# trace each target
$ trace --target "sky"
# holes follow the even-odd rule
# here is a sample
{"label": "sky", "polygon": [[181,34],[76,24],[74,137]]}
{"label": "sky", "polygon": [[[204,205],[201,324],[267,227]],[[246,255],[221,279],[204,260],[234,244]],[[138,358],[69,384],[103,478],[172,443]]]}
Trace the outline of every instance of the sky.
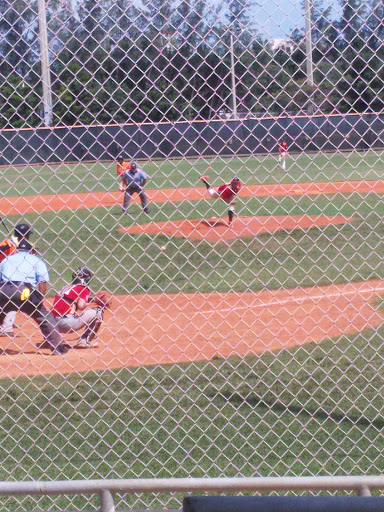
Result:
{"label": "sky", "polygon": [[[256,27],[261,34],[265,34],[267,38],[287,38],[295,28],[304,29],[304,11],[303,6],[304,0],[257,0],[258,5],[255,9],[254,21],[256,22]],[[323,0],[324,9],[332,4],[334,16],[337,16],[337,7],[336,0]]]}
{"label": "sky", "polygon": [[[289,37],[295,28],[304,30],[304,10],[303,5],[305,0],[252,0],[252,4],[256,6],[253,9],[253,21],[258,32],[267,39],[280,38],[285,38]],[[333,17],[337,17],[338,0],[322,0],[323,7],[326,8],[331,5],[333,9]],[[71,10],[76,15],[79,4],[82,0],[61,0],[65,3],[71,6]],[[216,0],[214,3],[220,2],[222,0]],[[138,2],[142,0],[134,0]]]}
{"label": "sky", "polygon": [[255,9],[255,15],[254,19],[256,23],[256,27],[259,32],[271,38],[284,38],[288,36],[294,28],[304,28],[304,14],[301,5],[302,0],[258,0],[258,5]]}

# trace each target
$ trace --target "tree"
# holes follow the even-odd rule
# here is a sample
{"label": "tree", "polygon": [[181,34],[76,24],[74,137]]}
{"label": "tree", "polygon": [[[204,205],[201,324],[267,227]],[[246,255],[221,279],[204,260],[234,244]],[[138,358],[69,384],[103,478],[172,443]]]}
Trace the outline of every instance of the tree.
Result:
{"label": "tree", "polygon": [[0,54],[2,57],[0,63],[0,72],[3,78],[15,73],[23,77],[27,75],[33,62],[36,57],[31,50],[34,41],[36,41],[36,35],[33,30],[36,25],[37,16],[35,11],[31,7],[31,3],[26,0],[0,0],[0,10],[1,14],[0,21]]}
{"label": "tree", "polygon": [[30,85],[17,74],[13,73],[8,77],[7,82],[3,84],[1,92],[0,115],[0,128],[21,128],[27,126],[37,126],[41,123],[41,119],[38,113],[39,106],[41,101],[40,97],[37,93],[35,88]]}

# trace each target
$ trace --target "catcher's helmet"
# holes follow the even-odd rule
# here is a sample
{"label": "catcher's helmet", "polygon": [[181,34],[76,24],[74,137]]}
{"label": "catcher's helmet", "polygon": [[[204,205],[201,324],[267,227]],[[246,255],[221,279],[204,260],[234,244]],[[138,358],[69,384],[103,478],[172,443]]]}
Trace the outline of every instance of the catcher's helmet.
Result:
{"label": "catcher's helmet", "polygon": [[21,223],[21,224],[16,225],[14,231],[14,236],[15,236],[19,239],[24,238],[28,238],[30,234],[34,233],[33,232],[31,226],[25,223]]}
{"label": "catcher's helmet", "polygon": [[234,177],[231,181],[231,187],[233,191],[238,192],[241,188],[241,183],[239,178],[238,177]]}
{"label": "catcher's helmet", "polygon": [[92,272],[87,268],[85,267],[80,267],[74,271],[72,275],[73,283],[79,283],[85,285],[89,283],[93,276]]}

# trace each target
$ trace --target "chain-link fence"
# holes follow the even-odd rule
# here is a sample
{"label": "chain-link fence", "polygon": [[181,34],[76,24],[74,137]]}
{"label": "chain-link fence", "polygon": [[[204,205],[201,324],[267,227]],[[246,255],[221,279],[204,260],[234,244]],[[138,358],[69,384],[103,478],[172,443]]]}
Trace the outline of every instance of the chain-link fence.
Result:
{"label": "chain-link fence", "polygon": [[[381,473],[384,454],[382,406],[384,353],[382,348],[383,234],[383,5],[379,2],[253,2],[245,0],[226,2],[129,2],[125,0],[0,0],[1,93],[0,97],[1,263],[0,321],[1,449],[0,480],[9,481],[197,477],[372,475]],[[52,497],[3,497],[2,510],[97,508],[95,496]],[[180,495],[115,496],[119,509],[180,508]],[[103,289],[114,298],[109,308],[96,295]]]}

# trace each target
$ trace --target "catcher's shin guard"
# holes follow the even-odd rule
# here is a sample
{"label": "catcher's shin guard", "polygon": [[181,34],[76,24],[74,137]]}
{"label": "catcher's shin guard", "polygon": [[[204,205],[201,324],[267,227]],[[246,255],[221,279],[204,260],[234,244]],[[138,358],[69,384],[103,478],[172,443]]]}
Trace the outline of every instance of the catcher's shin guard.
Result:
{"label": "catcher's shin guard", "polygon": [[229,224],[231,224],[233,220],[234,214],[234,209],[233,207],[229,207],[228,212],[228,218]]}
{"label": "catcher's shin guard", "polygon": [[85,339],[88,342],[92,341],[95,337],[97,333],[101,326],[104,314],[103,308],[102,307],[98,307],[96,311],[97,311],[96,315],[92,321],[82,334],[81,339]]}

